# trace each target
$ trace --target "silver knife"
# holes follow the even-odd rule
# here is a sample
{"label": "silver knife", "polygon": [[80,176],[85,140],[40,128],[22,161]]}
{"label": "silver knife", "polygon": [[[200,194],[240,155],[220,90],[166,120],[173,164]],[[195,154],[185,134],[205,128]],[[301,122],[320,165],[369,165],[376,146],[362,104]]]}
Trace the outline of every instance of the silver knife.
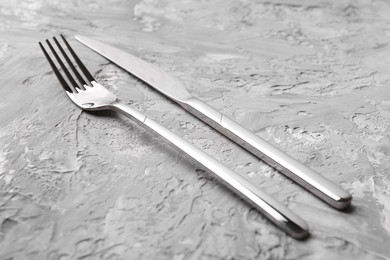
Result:
{"label": "silver knife", "polygon": [[96,40],[76,34],[75,38],[82,43],[124,69],[156,90],[175,101],[184,108],[191,113],[255,155],[293,180],[332,206],[338,209],[343,209],[347,207],[351,204],[352,198],[351,194],[323,176],[304,165],[239,124],[227,116],[218,111],[199,99],[191,95],[179,80],[152,64],[117,48]]}

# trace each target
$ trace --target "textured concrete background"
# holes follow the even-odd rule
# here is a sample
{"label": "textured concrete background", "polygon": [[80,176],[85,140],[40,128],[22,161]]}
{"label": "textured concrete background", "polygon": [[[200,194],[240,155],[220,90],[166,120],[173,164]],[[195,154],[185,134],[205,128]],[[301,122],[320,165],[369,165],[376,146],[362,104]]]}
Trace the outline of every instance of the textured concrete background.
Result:
{"label": "textured concrete background", "polygon": [[[113,0],[65,1],[40,0],[0,2],[0,259],[322,259],[390,259],[390,46],[390,1],[348,0],[333,1],[319,0],[225,0],[203,1],[156,0],[134,1]],[[300,215],[310,224],[312,237],[305,241],[297,241],[289,237],[201,170],[199,166],[129,120],[112,113],[89,114],[82,112],[68,100],[39,49],[38,42],[61,33],[66,34],[79,55],[102,83],[108,85],[124,102],[137,108],[248,178]],[[296,158],[338,183],[354,195],[353,207],[346,212],[336,211],[205,125],[165,98],[72,39],[74,34],[84,34],[116,45],[154,63],[182,80],[191,92]]]}

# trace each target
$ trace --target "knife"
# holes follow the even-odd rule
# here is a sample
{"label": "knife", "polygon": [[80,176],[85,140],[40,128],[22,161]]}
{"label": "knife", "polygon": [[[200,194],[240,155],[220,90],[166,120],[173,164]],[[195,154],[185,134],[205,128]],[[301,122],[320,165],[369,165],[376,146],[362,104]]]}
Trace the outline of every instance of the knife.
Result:
{"label": "knife", "polygon": [[239,124],[227,116],[221,113],[204,102],[190,94],[180,81],[158,67],[122,50],[104,43],[85,36],[77,35],[74,37],[82,43],[93,50],[111,61],[121,67],[153,88],[176,102],[188,111],[258,157],[259,158],[311,192],[330,205],[337,209],[343,209],[347,207],[351,204],[352,198],[351,194],[336,184],[298,161]]}

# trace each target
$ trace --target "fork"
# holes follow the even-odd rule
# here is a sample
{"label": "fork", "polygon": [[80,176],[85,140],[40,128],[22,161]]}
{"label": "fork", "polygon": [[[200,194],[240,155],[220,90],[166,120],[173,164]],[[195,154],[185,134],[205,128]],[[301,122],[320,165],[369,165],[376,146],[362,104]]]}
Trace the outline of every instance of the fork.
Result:
{"label": "fork", "polygon": [[[66,52],[57,39],[53,37],[55,44],[63,57],[62,59],[48,39],[45,41],[55,58],[61,70],[57,68],[57,66],[40,41],[39,44],[51,67],[61,84],[69,98],[81,109],[87,111],[113,110],[120,113],[133,120],[143,127],[161,136],[171,144],[191,157],[203,166],[230,189],[267,217],[271,221],[291,236],[297,239],[302,239],[308,236],[308,228],[306,222],[301,218],[272,197],[264,192],[248,180],[230,169],[206,153],[202,151],[161,125],[134,109],[119,102],[117,96],[97,82],[81,61],[69,44],[63,35],[60,35],[74,61],[71,60]],[[63,60],[64,58],[70,70],[64,64]],[[64,78],[62,74],[66,74]]]}

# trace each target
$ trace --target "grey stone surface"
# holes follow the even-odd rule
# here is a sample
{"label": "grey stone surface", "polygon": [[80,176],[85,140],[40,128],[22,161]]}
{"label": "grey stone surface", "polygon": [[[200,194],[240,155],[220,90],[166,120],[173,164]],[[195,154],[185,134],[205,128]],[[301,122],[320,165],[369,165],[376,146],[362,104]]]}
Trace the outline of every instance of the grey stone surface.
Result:
{"label": "grey stone surface", "polygon": [[[86,1],[17,0],[0,2],[0,259],[322,259],[390,259],[390,47],[390,1],[267,0],[157,1],[92,0]],[[77,52],[100,81],[111,88],[124,102],[137,108],[248,178],[303,217],[310,224],[311,236],[307,241],[297,241],[287,236],[267,220],[209,176],[195,163],[129,120],[113,113],[83,113],[68,100],[39,49],[38,42],[61,33],[67,35]],[[345,212],[334,210],[295,184],[131,76],[72,39],[73,34],[84,34],[117,45],[159,66],[182,80],[191,92],[296,158],[338,183],[354,195],[353,207]]]}

